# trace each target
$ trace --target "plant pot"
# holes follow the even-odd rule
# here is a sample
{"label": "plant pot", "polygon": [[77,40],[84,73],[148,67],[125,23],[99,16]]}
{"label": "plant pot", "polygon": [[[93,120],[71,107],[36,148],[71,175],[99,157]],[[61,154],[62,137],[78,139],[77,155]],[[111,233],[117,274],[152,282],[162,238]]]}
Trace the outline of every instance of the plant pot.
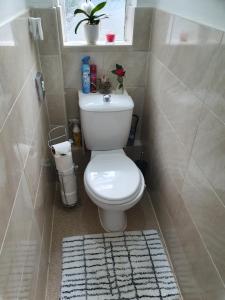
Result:
{"label": "plant pot", "polygon": [[86,40],[88,44],[96,44],[97,41],[99,36],[99,25],[100,24],[96,25],[85,24],[84,27],[85,34]]}

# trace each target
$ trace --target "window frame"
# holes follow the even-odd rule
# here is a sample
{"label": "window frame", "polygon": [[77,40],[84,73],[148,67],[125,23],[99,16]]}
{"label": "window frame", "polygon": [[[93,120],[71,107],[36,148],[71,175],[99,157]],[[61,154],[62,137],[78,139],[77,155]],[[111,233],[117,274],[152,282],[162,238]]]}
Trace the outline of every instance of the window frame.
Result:
{"label": "window frame", "polygon": [[135,8],[130,1],[131,0],[125,0],[125,10],[124,31],[124,40],[116,41],[113,43],[108,43],[105,41],[99,41],[94,45],[87,44],[87,42],[85,41],[66,41],[65,38],[65,1],[67,0],[60,0],[59,3],[58,7],[60,11],[60,20],[61,38],[63,46],[64,47],[68,48],[72,47],[85,48],[90,48],[95,49],[99,47],[113,48],[116,47],[125,47],[125,49],[131,47],[133,44],[133,27],[132,25],[130,29],[129,27],[130,32],[128,33],[128,10],[131,8],[132,9],[131,16],[132,14],[131,20],[129,20],[132,24],[133,26],[134,20]]}

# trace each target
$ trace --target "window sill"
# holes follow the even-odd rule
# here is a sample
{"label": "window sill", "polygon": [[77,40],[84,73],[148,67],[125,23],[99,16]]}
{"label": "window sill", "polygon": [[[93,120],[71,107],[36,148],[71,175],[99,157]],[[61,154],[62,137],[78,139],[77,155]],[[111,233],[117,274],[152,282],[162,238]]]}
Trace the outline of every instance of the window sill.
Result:
{"label": "window sill", "polygon": [[110,51],[114,49],[127,50],[134,48],[132,42],[122,41],[117,41],[113,43],[107,43],[103,41],[96,42],[98,43],[96,44],[88,44],[85,42],[79,41],[81,42],[64,42],[63,45],[63,50],[66,51],[74,50],[81,51],[91,50],[92,51],[100,51],[98,50],[105,51],[103,50]]}

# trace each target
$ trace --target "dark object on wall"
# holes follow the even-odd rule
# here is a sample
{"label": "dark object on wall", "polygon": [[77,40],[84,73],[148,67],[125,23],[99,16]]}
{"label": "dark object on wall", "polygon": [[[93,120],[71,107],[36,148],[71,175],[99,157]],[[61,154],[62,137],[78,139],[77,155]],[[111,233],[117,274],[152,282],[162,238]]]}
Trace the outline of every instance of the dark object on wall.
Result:
{"label": "dark object on wall", "polygon": [[143,160],[144,152],[141,152],[140,159],[135,161],[135,163],[142,173],[144,177],[145,177],[147,166],[147,162]]}
{"label": "dark object on wall", "polygon": [[133,114],[131,126],[130,132],[127,144],[127,146],[131,146],[134,145],[135,138],[138,122],[139,121],[139,117],[135,114]]}
{"label": "dark object on wall", "polygon": [[45,97],[45,86],[43,76],[41,72],[37,72],[35,79],[35,83],[38,97],[39,101],[43,101]]}

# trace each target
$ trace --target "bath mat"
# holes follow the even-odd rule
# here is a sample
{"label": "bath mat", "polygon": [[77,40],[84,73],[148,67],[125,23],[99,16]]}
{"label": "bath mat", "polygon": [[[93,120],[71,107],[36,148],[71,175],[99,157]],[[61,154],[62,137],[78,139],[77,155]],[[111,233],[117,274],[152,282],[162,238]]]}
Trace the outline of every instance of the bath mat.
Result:
{"label": "bath mat", "polygon": [[90,235],[68,237],[63,239],[62,248],[63,253],[61,293],[61,300],[71,299],[80,300],[133,300],[138,299],[145,300],[150,299],[155,300],[162,299],[175,300],[180,299],[179,293],[174,276],[171,269],[157,230],[147,230],[145,231],[137,231],[114,233],[109,233]]}

